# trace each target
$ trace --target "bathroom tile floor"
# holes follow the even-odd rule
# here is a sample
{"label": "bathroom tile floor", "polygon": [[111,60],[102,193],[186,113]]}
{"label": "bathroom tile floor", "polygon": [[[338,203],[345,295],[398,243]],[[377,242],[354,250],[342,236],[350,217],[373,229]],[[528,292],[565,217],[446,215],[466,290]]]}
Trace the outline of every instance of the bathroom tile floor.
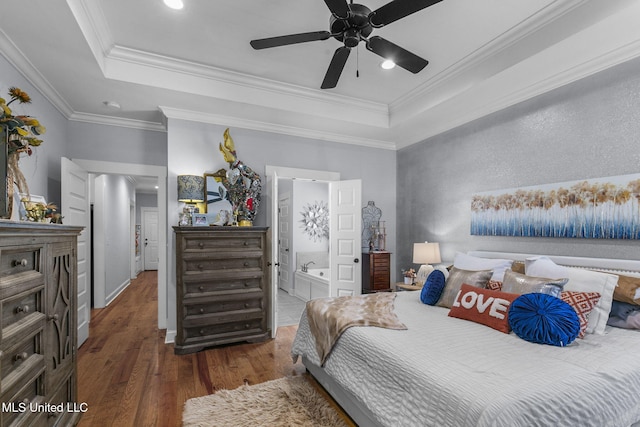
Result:
{"label": "bathroom tile floor", "polygon": [[303,312],[305,306],[305,302],[290,294],[282,289],[278,289],[277,301],[278,305],[277,322],[279,327],[282,326],[297,325]]}

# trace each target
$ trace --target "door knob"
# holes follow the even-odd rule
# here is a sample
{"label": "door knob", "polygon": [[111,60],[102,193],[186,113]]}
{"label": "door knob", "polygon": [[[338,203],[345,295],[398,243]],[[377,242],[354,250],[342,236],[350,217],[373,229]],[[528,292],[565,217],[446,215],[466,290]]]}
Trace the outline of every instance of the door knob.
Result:
{"label": "door knob", "polygon": [[359,259],[357,258],[355,258],[354,261],[354,263],[359,263]]}

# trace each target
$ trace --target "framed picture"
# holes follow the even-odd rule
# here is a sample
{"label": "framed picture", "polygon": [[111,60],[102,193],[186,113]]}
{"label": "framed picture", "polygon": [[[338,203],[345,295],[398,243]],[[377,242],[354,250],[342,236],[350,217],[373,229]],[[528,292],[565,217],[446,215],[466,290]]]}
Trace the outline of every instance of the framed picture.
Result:
{"label": "framed picture", "polygon": [[207,214],[203,214],[195,213],[192,218],[193,224],[193,226],[208,226],[209,222]]}
{"label": "framed picture", "polygon": [[225,171],[222,170],[214,174],[205,174],[205,198],[206,212],[216,215],[220,211],[225,210],[231,212],[233,209],[228,197],[228,192],[223,182],[222,176],[219,175]]}

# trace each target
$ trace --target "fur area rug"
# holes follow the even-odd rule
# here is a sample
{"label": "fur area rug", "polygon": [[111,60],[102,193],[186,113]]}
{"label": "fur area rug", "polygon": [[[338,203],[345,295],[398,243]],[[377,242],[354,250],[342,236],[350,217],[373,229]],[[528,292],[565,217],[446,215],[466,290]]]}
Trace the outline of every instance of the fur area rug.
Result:
{"label": "fur area rug", "polygon": [[260,426],[270,427],[303,426],[342,427],[347,425],[329,403],[303,375],[283,378],[251,386],[245,385],[233,390],[220,390],[211,395],[189,399],[185,404],[183,414],[183,427]]}

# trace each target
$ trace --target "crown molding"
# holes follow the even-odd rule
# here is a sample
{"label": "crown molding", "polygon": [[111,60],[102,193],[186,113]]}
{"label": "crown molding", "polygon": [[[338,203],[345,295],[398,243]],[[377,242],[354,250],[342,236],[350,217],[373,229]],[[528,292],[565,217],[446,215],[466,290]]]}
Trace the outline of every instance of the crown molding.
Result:
{"label": "crown molding", "polygon": [[93,114],[89,113],[79,113],[75,112],[69,116],[69,120],[73,121],[104,125],[131,128],[150,131],[162,132],[166,132],[166,128],[165,124],[118,117]]}
{"label": "crown molding", "polygon": [[175,119],[226,126],[229,127],[236,127],[258,131],[282,134],[292,136],[361,146],[389,150],[396,150],[396,143],[394,142],[364,138],[311,129],[295,127],[273,123],[247,119],[236,117],[185,110],[160,105],[159,109],[167,119]]}
{"label": "crown molding", "polygon": [[[557,0],[538,13],[503,34],[457,63],[432,78],[406,96],[398,99],[390,104],[390,126],[395,127],[404,122],[468,91],[484,81],[546,50],[607,19],[634,5],[634,0],[622,0],[616,3],[593,0],[572,0],[567,2]],[[531,93],[531,97],[541,94],[555,87],[551,82],[548,88],[540,84],[540,93]],[[592,71],[583,75],[588,75],[602,69],[597,67]],[[522,79],[525,84],[530,77],[525,75]]]}

